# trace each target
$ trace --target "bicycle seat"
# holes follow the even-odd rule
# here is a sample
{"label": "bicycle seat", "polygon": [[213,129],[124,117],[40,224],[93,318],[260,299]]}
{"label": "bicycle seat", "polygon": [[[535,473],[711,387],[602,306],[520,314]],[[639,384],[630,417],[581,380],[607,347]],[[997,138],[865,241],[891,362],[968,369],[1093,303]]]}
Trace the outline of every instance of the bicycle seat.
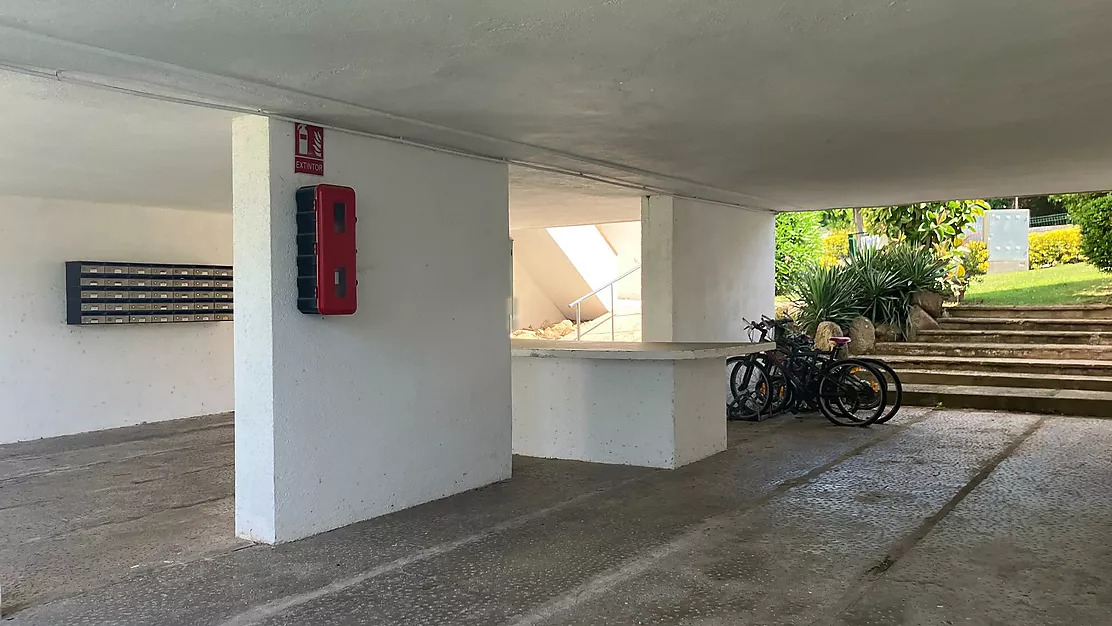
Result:
{"label": "bicycle seat", "polygon": [[851,343],[852,339],[848,337],[831,337],[830,340],[834,345],[839,346],[843,346],[847,344]]}

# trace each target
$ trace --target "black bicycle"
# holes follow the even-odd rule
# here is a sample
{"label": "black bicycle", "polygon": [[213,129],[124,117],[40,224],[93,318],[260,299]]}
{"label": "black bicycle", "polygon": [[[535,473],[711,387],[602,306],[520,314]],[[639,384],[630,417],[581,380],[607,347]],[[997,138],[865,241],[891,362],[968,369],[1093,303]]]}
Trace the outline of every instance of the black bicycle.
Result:
{"label": "black bicycle", "polygon": [[[831,351],[816,350],[809,336],[792,330],[792,319],[775,320],[765,317],[760,323],[749,323],[750,338],[758,332],[760,341],[768,341],[771,333],[777,344],[776,350],[729,359],[731,366],[730,377],[733,400],[728,406],[728,414],[737,419],[756,419],[789,410],[795,412],[818,411],[833,423],[846,426],[865,426],[891,419],[899,409],[902,393],[897,377],[886,364],[871,359],[853,358],[838,358],[839,349],[849,342],[849,338],[835,338],[837,347]],[[890,377],[896,390],[894,402],[889,402]]]}

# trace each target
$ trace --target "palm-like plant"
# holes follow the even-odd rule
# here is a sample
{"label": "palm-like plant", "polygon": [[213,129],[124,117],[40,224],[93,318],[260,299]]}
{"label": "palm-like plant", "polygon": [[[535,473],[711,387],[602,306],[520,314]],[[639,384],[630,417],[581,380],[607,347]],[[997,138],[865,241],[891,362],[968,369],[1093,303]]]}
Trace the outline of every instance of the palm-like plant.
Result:
{"label": "palm-like plant", "polygon": [[798,308],[798,321],[807,332],[814,333],[819,323],[823,321],[832,321],[839,324],[846,324],[862,313],[859,295],[859,289],[854,274],[845,267],[837,266],[826,267],[814,266],[799,280],[795,304]]}
{"label": "palm-like plant", "polygon": [[844,266],[813,267],[800,278],[796,303],[801,325],[811,333],[821,321],[831,321],[844,325],[860,314],[876,323],[903,326],[906,322],[913,294],[918,291],[944,292],[944,282],[948,269],[947,261],[936,257],[930,249],[899,242],[882,249],[862,249],[848,259]]}
{"label": "palm-like plant", "polygon": [[888,246],[885,250],[890,259],[890,267],[900,278],[906,289],[911,293],[918,291],[928,291],[936,293],[944,293],[944,282],[948,269],[947,261],[936,256],[929,248],[903,243],[898,243]]}

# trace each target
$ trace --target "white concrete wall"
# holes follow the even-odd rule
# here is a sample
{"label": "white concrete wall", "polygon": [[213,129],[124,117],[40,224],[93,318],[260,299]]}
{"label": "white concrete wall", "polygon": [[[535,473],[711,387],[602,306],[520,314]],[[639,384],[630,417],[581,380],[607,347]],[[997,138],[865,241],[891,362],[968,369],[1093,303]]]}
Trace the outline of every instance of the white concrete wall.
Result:
{"label": "white concrete wall", "polygon": [[233,408],[232,353],[232,323],[104,327],[66,326],[65,260],[82,260],[229,264],[231,260],[231,214],[26,198],[0,197],[0,400],[0,443],[66,434],[229,411]]}
{"label": "white concrete wall", "polygon": [[515,453],[528,456],[654,467],[673,467],[675,454],[673,407],[674,361],[639,361],[516,356],[512,358],[513,378],[513,448]]}
{"label": "white concrete wall", "polygon": [[528,326],[539,328],[545,323],[555,323],[566,319],[564,315],[543,290],[539,287],[523,264],[515,257],[513,264],[513,280],[515,313],[514,320],[514,331]]}
{"label": "white concrete wall", "polygon": [[[524,267],[539,288],[568,319],[575,320],[575,310],[567,304],[590,292],[592,288],[546,229],[516,229],[512,234],[514,241],[514,259]],[[605,314],[607,309],[599,298],[593,297],[584,301],[582,309],[583,320],[591,320]]]}
{"label": "white concrete wall", "polygon": [[[641,264],[641,221],[611,223],[598,225],[598,229],[613,248],[617,255],[617,269],[618,275],[624,274]],[[641,300],[641,283],[639,273],[635,273],[617,283],[618,291],[617,296],[622,299],[635,300]]]}
{"label": "white concrete wall", "polygon": [[628,360],[616,358],[594,359],[577,356],[513,356],[513,448],[517,455],[663,468],[675,468],[710,456],[726,449],[726,420],[723,399],[723,357],[688,360]]}
{"label": "white concrete wall", "polygon": [[[618,275],[618,263],[616,254],[596,226],[592,225],[547,228],[547,231],[589,286],[591,291],[601,289]],[[611,294],[608,288],[597,294],[608,311],[611,306]]]}
{"label": "white concrete wall", "polygon": [[642,229],[642,289],[644,341],[748,341],[743,319],[758,320],[761,314],[773,316],[775,305],[774,259],[775,249],[774,214],[664,196],[650,196],[643,200]]}
{"label": "white concrete wall", "polygon": [[723,359],[700,359],[675,362],[674,378],[674,402],[676,415],[674,422],[675,453],[674,466],[679,467],[702,459],[725,450],[727,443],[725,407],[723,401]]}
{"label": "white concrete wall", "polygon": [[[510,352],[506,315],[509,302],[511,263],[508,248],[508,181],[507,166],[326,130],[326,177],[292,174],[292,123],[243,116],[233,123],[233,179],[236,275],[236,528],[239,535],[268,542],[290,541],[510,477],[511,454]],[[324,182],[355,187],[358,197],[358,314],[326,318],[301,314],[295,305],[294,192],[299,186]]]}

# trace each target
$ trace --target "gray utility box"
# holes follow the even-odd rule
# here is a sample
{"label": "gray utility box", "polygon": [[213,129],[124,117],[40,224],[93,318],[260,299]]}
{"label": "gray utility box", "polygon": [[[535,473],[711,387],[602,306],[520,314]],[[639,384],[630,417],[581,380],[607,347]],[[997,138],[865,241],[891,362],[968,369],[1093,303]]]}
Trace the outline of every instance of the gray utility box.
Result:
{"label": "gray utility box", "polygon": [[1028,270],[1029,236],[1029,210],[1025,209],[986,210],[984,217],[984,239],[988,252],[988,273],[993,274]]}

